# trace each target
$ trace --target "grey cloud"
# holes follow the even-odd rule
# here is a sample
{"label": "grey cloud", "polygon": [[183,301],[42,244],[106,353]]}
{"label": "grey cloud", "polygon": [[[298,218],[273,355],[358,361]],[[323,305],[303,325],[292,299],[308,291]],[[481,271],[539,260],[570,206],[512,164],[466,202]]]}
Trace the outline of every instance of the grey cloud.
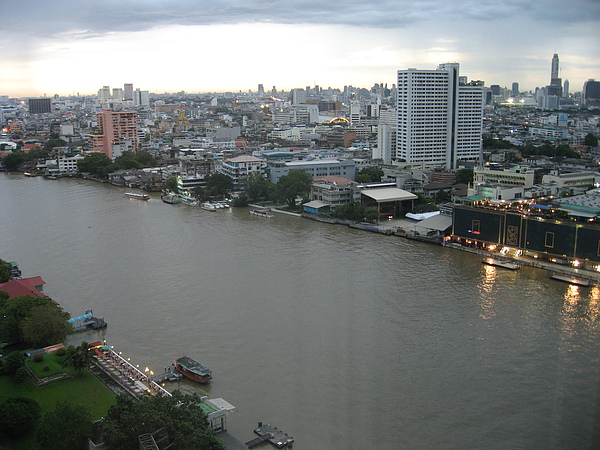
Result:
{"label": "grey cloud", "polygon": [[138,31],[158,26],[175,24],[186,25],[231,24],[242,22],[294,24],[333,24],[382,28],[400,28],[408,25],[431,20],[461,21],[465,19],[478,20],[488,20],[525,15],[535,20],[562,21],[582,21],[600,18],[600,3],[596,0],[572,0],[568,2],[556,0],[420,0],[375,0],[371,1],[349,0],[342,2],[327,0],[298,0],[294,1],[274,0],[115,0],[92,1],[52,0],[7,0],[2,9],[4,32],[25,32],[31,35],[45,36],[68,32],[82,32],[84,37],[114,31]]}

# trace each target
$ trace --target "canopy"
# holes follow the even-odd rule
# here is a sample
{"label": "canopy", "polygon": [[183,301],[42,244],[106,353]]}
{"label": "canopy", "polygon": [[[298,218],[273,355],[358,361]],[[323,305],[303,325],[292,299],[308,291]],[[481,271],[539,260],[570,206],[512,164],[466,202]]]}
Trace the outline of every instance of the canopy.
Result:
{"label": "canopy", "polygon": [[401,201],[410,200],[414,200],[418,198],[418,196],[414,194],[404,190],[397,188],[384,188],[380,189],[370,189],[362,190],[360,193],[374,200],[379,203],[384,202]]}

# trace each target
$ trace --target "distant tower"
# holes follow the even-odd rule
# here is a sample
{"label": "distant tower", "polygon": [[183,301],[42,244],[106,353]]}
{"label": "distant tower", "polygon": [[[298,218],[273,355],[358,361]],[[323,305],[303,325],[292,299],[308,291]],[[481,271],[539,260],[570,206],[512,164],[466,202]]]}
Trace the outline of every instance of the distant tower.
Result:
{"label": "distant tower", "polygon": [[547,88],[547,95],[551,95],[562,96],[562,81],[559,77],[559,59],[558,54],[554,54],[552,59],[551,66],[551,80],[550,84]]}
{"label": "distant tower", "polygon": [[569,93],[569,81],[567,80],[565,80],[563,86],[563,97],[568,97]]}
{"label": "distant tower", "polygon": [[512,85],[512,95],[513,97],[517,97],[519,94],[519,85],[517,82],[513,82]]}
{"label": "distant tower", "polygon": [[264,96],[265,94],[263,84],[258,84],[258,96]]}

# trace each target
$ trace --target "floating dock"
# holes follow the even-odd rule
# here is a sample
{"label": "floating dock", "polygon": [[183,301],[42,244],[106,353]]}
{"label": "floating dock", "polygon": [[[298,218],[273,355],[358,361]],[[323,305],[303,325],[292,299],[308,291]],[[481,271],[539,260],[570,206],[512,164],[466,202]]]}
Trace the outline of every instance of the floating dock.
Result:
{"label": "floating dock", "polygon": [[500,267],[505,268],[511,270],[515,270],[520,269],[521,266],[519,264],[507,261],[497,259],[493,258],[484,258],[482,261],[483,264]]}
{"label": "floating dock", "polygon": [[103,317],[94,317],[91,309],[86,310],[84,315],[72,318],[67,321],[73,326],[74,331],[80,331],[88,329],[98,329],[105,328],[107,325]]}
{"label": "floating dock", "polygon": [[278,448],[291,447],[294,441],[294,438],[270,424],[264,424],[260,421],[257,428],[253,432],[260,436],[244,444],[249,448],[256,446],[265,441],[268,441]]}
{"label": "floating dock", "polygon": [[575,285],[587,287],[591,284],[589,280],[565,274],[557,273],[551,273],[549,278],[556,280],[566,282]]}
{"label": "floating dock", "polygon": [[256,209],[254,210],[250,210],[249,213],[253,215],[256,215],[261,217],[270,218],[274,218],[274,214],[270,212],[270,209],[262,210],[264,209]]}

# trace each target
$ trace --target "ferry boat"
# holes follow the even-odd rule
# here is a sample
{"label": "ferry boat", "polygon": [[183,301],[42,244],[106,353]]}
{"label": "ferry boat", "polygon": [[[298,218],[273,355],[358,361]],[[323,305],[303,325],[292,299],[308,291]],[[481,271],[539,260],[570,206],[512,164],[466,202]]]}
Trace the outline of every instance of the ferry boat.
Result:
{"label": "ferry boat", "polygon": [[150,197],[148,194],[132,193],[125,193],[125,196],[129,198],[147,201],[151,198]]}
{"label": "ferry boat", "polygon": [[199,362],[193,359],[186,356],[183,356],[174,361],[175,369],[184,376],[189,379],[201,383],[205,383],[212,379],[212,371],[205,366]]}

